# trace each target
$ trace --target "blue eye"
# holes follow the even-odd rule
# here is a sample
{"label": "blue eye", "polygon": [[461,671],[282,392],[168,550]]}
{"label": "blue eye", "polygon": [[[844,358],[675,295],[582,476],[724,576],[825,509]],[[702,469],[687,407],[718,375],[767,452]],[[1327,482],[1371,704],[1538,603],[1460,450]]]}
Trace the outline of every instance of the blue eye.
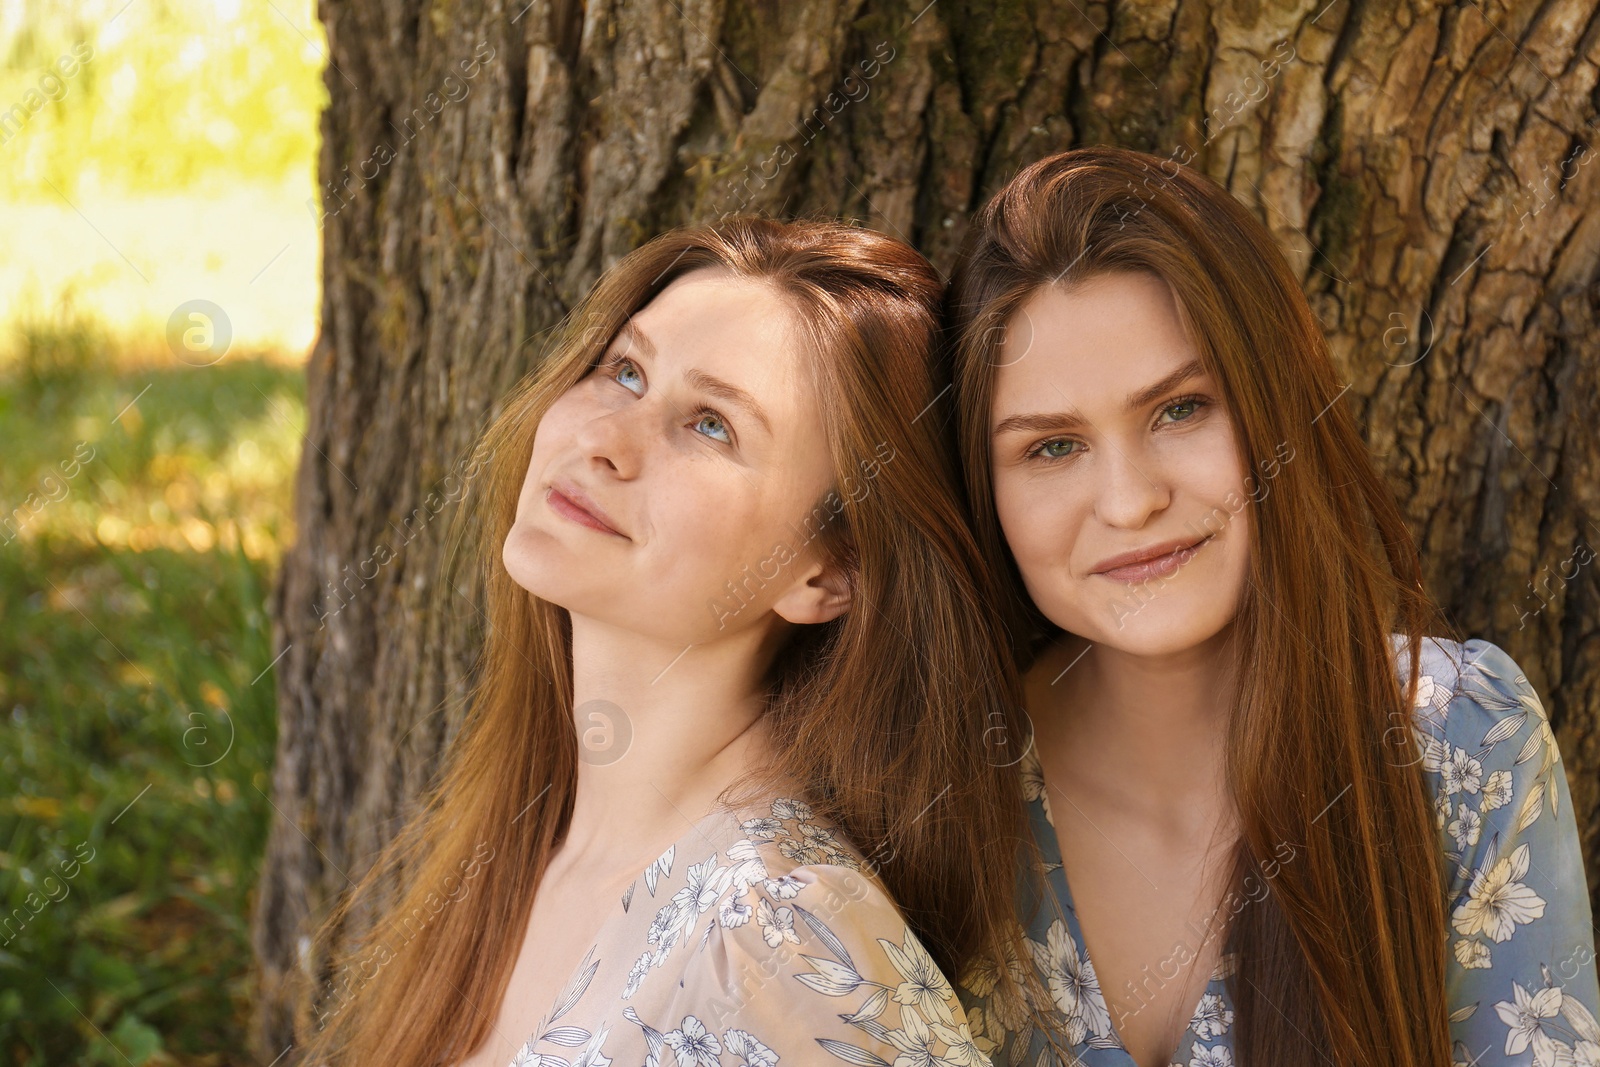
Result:
{"label": "blue eye", "polygon": [[697,420],[694,425],[697,431],[705,432],[705,436],[726,443],[732,443],[725,423],[721,416],[712,409],[703,409],[698,415]]}
{"label": "blue eye", "polygon": [[[637,368],[631,361],[624,358],[617,358],[607,365],[607,369],[615,368],[614,372],[609,375],[616,381],[633,392],[640,393],[642,387],[642,380]],[[623,379],[629,375],[641,388],[636,388]]]}

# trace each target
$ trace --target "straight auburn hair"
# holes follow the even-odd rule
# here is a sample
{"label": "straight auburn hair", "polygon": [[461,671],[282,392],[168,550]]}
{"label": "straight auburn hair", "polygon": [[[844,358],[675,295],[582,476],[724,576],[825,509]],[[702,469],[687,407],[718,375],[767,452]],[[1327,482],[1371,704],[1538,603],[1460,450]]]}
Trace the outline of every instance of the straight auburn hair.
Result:
{"label": "straight auburn hair", "polygon": [[[1243,824],[1231,871],[1234,892],[1287,841],[1297,848],[1259,904],[1243,910],[1226,936],[1238,967],[1227,980],[1237,1013],[1236,1062],[1260,1067],[1330,1058],[1342,1067],[1449,1064],[1450,1042],[1444,994],[1444,863],[1411,725],[1423,635],[1452,632],[1423,588],[1418,554],[1392,491],[1375,468],[1347,404],[1326,341],[1304,293],[1266,227],[1217,182],[1168,158],[1116,147],[1094,145],[1053,155],[1025,167],[981,210],[964,240],[947,296],[947,374],[955,383],[959,445],[981,551],[1002,564],[999,600],[1021,670],[1062,632],[1030,602],[992,501],[990,431],[998,352],[1016,312],[1037,292],[1116,272],[1148,272],[1166,280],[1203,365],[1223,394],[1248,484],[1267,488],[1247,511],[1252,551],[1234,637],[1240,684],[1230,709],[1225,774]],[[1390,635],[1399,632],[1410,645],[1410,679],[1402,692]]]}
{"label": "straight auburn hair", "polygon": [[[314,1063],[438,1067],[470,1054],[484,1039],[507,985],[540,879],[571,818],[578,760],[568,612],[517,587],[501,563],[501,547],[514,519],[536,429],[550,405],[596,366],[621,327],[674,279],[708,268],[773,287],[787,299],[821,399],[836,487],[813,512],[821,554],[844,567],[852,590],[851,609],[829,623],[797,628],[764,681],[776,769],[807,783],[817,816],[835,822],[865,856],[937,963],[952,975],[973,956],[1015,954],[1022,946],[1011,918],[1017,849],[1029,846],[1016,770],[1022,734],[1020,690],[967,519],[954,447],[931,417],[942,282],[925,258],[899,240],[843,223],[734,217],[706,227],[671,231],[634,250],[606,273],[560,328],[544,358],[519,382],[488,429],[479,452],[488,456],[461,509],[484,590],[484,638],[467,715],[421,808],[322,924],[318,970],[297,1021]],[[439,888],[471,869],[467,890],[438,909]],[[360,967],[363,985],[330,995],[325,983]],[[396,928],[418,913],[432,917],[396,948]],[[728,789],[767,787],[758,767]],[[362,912],[378,917],[365,931],[353,931]],[[707,590],[712,613],[725,590]]]}

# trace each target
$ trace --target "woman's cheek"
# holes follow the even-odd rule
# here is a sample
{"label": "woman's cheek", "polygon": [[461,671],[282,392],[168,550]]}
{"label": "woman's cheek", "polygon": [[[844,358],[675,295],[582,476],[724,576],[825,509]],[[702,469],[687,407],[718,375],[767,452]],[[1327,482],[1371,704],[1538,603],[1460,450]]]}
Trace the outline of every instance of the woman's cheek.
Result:
{"label": "woman's cheek", "polygon": [[545,412],[535,431],[534,446],[535,456],[543,449],[548,450],[553,444],[570,439],[578,427],[583,406],[580,395],[584,387],[581,383],[557,398]]}
{"label": "woman's cheek", "polygon": [[[1005,487],[997,496],[997,509],[1003,534],[1027,585],[1033,587],[1037,582],[1050,580],[1070,553],[1070,545],[1048,534],[1060,526],[1052,518],[1051,498],[1037,487],[1013,486]],[[1050,589],[1039,589],[1035,598],[1050,598]]]}
{"label": "woman's cheek", "polygon": [[1002,472],[996,472],[992,479],[996,515],[1002,536],[1019,565],[1025,569],[1025,558],[1029,553],[1030,548],[1024,537],[1024,525],[1020,518],[1016,492],[1007,475]]}
{"label": "woman's cheek", "polygon": [[749,551],[748,539],[758,518],[735,486],[721,484],[720,479],[708,478],[697,463],[674,463],[665,457],[651,474],[661,492],[652,494],[648,523],[653,549],[673,561],[674,570],[681,566],[696,585],[708,585],[719,591],[730,581],[739,582],[748,564],[752,574],[760,558]]}
{"label": "woman's cheek", "polygon": [[1205,448],[1197,451],[1205,457],[1205,463],[1208,474],[1206,481],[1215,487],[1213,497],[1219,497],[1230,491],[1247,496],[1245,461],[1232,431],[1231,422],[1222,411],[1218,417],[1212,420],[1208,430]]}

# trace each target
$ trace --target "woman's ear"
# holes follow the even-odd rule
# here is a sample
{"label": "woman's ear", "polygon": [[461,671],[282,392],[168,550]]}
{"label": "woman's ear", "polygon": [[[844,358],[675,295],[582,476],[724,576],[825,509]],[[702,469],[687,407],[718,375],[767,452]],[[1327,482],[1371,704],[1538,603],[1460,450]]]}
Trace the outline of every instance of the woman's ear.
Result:
{"label": "woman's ear", "polygon": [[831,621],[846,612],[851,604],[851,588],[848,576],[842,568],[830,562],[814,563],[812,571],[804,581],[795,585],[780,596],[773,606],[774,612],[787,621],[796,624],[817,624]]}

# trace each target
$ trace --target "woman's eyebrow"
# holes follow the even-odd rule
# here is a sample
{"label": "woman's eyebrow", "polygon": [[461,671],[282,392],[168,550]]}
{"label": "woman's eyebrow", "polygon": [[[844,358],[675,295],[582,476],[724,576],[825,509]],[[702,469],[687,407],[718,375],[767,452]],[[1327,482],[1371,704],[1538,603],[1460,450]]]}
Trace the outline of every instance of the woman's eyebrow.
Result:
{"label": "woman's eyebrow", "polygon": [[771,422],[753,396],[744,390],[697,368],[690,368],[683,376],[692,385],[714,396],[738,405],[747,411],[763,428],[769,436],[773,433]]}
{"label": "woman's eyebrow", "polygon": [[[684,373],[685,380],[691,385],[713,396],[738,405],[750,414],[770,437],[773,433],[772,423],[755,398],[747,391],[697,368],[691,368]],[[652,341],[630,320],[623,324],[617,335],[618,339],[625,339],[642,355],[648,359],[655,359],[658,353]]]}
{"label": "woman's eyebrow", "polygon": [[657,355],[657,351],[653,343],[643,331],[630,318],[623,323],[612,342],[613,347],[620,339],[628,342],[630,348],[635,348],[646,357],[653,358]]}
{"label": "woman's eyebrow", "polygon": [[[1089,420],[1069,404],[1057,413],[1034,413],[1009,416],[998,423],[992,431],[994,437],[1014,432],[1040,432],[1087,424]],[[1205,373],[1204,365],[1197,359],[1192,359],[1161,379],[1127,397],[1125,405],[1128,410],[1136,410],[1144,407],[1193,377]]]}

